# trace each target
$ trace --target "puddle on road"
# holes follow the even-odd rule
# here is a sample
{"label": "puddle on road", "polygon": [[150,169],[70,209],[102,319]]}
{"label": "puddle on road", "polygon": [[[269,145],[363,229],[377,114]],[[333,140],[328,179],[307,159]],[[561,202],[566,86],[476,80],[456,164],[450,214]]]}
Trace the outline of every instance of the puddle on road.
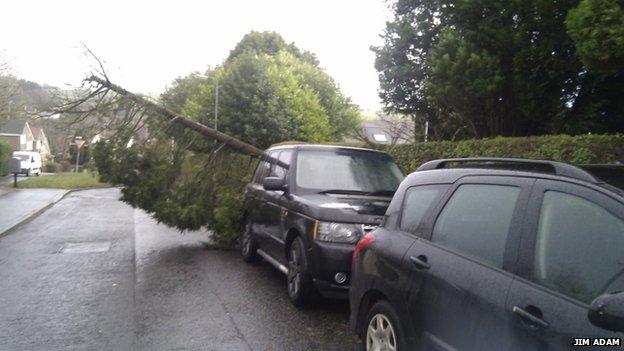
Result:
{"label": "puddle on road", "polygon": [[79,242],[75,243],[67,243],[60,249],[59,253],[100,253],[109,251],[111,246],[111,242]]}

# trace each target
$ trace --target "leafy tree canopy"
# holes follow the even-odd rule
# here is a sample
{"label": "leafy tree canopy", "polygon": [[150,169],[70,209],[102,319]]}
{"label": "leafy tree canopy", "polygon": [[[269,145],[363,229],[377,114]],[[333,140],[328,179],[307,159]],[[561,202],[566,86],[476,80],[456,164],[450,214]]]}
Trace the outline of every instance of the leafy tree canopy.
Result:
{"label": "leafy tree canopy", "polygon": [[[434,138],[475,137],[527,135],[559,132],[576,133],[622,131],[624,115],[620,101],[612,92],[616,86],[624,86],[623,70],[616,65],[623,50],[616,49],[621,28],[621,5],[615,0],[574,0],[559,1],[543,0],[515,0],[502,2],[494,0],[398,0],[393,3],[394,17],[382,35],[383,45],[372,48],[377,57],[375,65],[379,73],[381,89],[380,95],[388,110],[430,120]],[[582,49],[584,45],[591,45],[586,51],[594,53],[594,58],[583,58]],[[596,59],[602,66],[617,67],[607,72],[590,63]],[[606,3],[599,9],[585,3]]]}
{"label": "leafy tree canopy", "polygon": [[569,11],[566,21],[567,30],[574,41],[577,53],[583,63],[591,70],[601,71],[609,73],[616,73],[624,70],[624,7],[622,1],[614,0],[582,0],[579,6]]}
{"label": "leafy tree canopy", "polygon": [[319,62],[316,58],[315,54],[308,51],[303,51],[296,47],[294,43],[288,43],[276,32],[265,31],[265,32],[252,31],[243,37],[243,38],[230,53],[227,61],[233,60],[235,58],[244,53],[252,52],[258,54],[266,54],[274,57],[282,51],[286,51],[294,56],[315,66],[318,66]]}
{"label": "leafy tree canopy", "polygon": [[287,44],[276,32],[252,32],[244,37],[232,52],[224,64],[201,75],[195,74],[179,79],[163,94],[162,99],[167,106],[210,126],[214,125],[215,89],[219,85],[218,120],[218,129],[251,144],[264,148],[274,143],[286,140],[297,140],[315,142],[338,140],[344,135],[353,131],[358,126],[359,116],[357,108],[339,90],[333,79],[319,67],[312,54],[303,53],[292,44]]}

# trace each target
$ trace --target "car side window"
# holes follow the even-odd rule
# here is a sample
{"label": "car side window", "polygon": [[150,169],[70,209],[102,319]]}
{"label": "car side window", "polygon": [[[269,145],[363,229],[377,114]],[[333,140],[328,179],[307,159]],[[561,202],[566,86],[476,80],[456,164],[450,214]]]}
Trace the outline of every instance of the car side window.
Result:
{"label": "car side window", "polygon": [[535,282],[583,302],[588,303],[604,292],[624,291],[624,221],[597,204],[580,197],[557,191],[545,191],[540,211],[535,250],[533,276]]}
{"label": "car side window", "polygon": [[[278,177],[284,179],[288,171],[287,169],[277,164],[273,166],[272,167],[272,176]],[[279,161],[287,165],[290,165],[290,162],[292,154],[292,150],[284,150],[279,154],[278,159]]]}
{"label": "car side window", "polygon": [[432,237],[432,241],[473,258],[495,267],[502,268],[504,253],[513,215],[520,192],[520,187],[500,185],[464,184],[458,187],[442,211],[435,224]]}
{"label": "car side window", "polygon": [[401,221],[400,228],[405,231],[415,233],[423,218],[427,212],[438,200],[446,186],[437,184],[439,185],[426,185],[410,187],[406,191],[401,214]]}
{"label": "car side window", "polygon": [[254,182],[258,184],[262,184],[262,180],[269,175],[268,174],[268,173],[270,169],[270,164],[267,160],[263,158],[259,164],[254,177]]}

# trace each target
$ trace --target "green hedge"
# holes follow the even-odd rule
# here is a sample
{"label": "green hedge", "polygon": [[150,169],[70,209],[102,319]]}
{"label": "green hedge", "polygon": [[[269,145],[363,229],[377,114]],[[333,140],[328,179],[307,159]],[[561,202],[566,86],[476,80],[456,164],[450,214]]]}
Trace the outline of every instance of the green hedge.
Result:
{"label": "green hedge", "polygon": [[9,162],[12,156],[12,149],[11,145],[5,142],[1,141],[0,142],[0,176],[4,176],[8,174],[9,170]]}
{"label": "green hedge", "polygon": [[457,141],[458,142],[444,141],[398,145],[384,148],[397,162],[406,173],[410,173],[423,163],[434,159],[464,157],[507,157],[551,160],[577,164],[608,163],[620,162],[624,161],[624,135],[619,134],[615,135],[588,135],[576,136],[560,135],[508,138],[503,137]]}

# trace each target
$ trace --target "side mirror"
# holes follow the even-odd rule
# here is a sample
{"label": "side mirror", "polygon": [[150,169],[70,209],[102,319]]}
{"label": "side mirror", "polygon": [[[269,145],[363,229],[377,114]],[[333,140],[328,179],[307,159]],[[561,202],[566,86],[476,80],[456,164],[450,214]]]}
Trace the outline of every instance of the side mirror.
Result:
{"label": "side mirror", "polygon": [[287,191],[288,187],[284,179],[277,177],[266,177],[265,179],[264,177],[262,184],[265,190],[272,191]]}
{"label": "side mirror", "polygon": [[601,328],[612,331],[624,331],[624,292],[617,293],[599,295],[591,304],[588,313],[588,317],[591,323]]}

